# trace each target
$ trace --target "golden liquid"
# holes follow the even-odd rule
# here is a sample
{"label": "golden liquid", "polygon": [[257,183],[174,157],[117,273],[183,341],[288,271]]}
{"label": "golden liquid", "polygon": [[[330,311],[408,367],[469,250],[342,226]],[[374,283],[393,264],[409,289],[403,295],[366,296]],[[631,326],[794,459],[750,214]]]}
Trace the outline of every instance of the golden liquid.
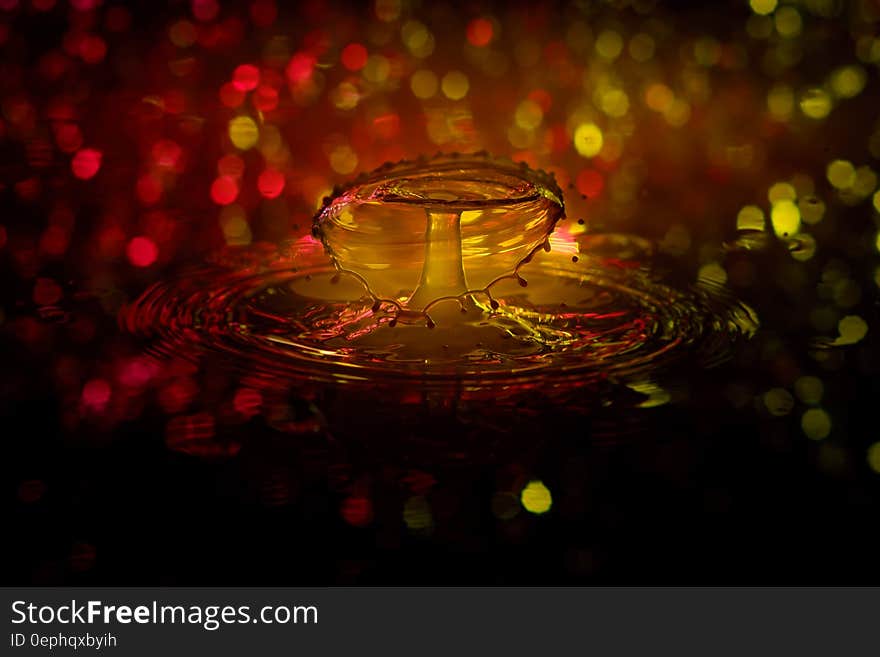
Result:
{"label": "golden liquid", "polygon": [[481,155],[468,156],[441,156],[428,162],[404,163],[373,173],[336,194],[315,218],[314,229],[339,272],[357,277],[378,304],[386,303],[397,309],[394,319],[407,323],[421,321],[433,326],[438,316],[449,322],[456,316],[443,301],[456,301],[465,315],[475,309],[473,295],[491,296],[491,287],[503,279],[520,279],[519,268],[540,248],[544,246],[557,221],[563,216],[562,194],[551,177],[513,163]]}

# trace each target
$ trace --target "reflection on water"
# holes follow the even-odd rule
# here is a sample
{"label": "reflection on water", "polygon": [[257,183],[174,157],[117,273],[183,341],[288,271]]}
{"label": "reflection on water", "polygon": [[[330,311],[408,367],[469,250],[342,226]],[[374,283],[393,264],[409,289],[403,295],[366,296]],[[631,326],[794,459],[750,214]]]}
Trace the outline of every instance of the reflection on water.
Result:
{"label": "reflection on water", "polygon": [[[296,387],[317,381],[342,384],[426,386],[498,397],[540,388],[547,394],[609,378],[632,387],[649,380],[682,357],[704,367],[726,360],[737,341],[754,333],[758,324],[753,311],[711,280],[682,290],[664,283],[652,273],[647,258],[631,257],[635,246],[645,246],[625,236],[592,236],[579,239],[557,236],[551,252],[539,252],[521,272],[529,286],[521,287],[516,280],[499,281],[490,297],[474,294],[475,310],[447,322],[390,325],[396,310],[377,308],[359,280],[338,275],[319,246],[308,236],[278,251],[236,251],[216,256],[215,264],[154,286],[120,315],[125,329],[152,339],[152,352],[168,358],[197,358],[203,354],[224,354],[240,369],[260,372]],[[617,251],[590,255],[588,243],[601,237]]]}

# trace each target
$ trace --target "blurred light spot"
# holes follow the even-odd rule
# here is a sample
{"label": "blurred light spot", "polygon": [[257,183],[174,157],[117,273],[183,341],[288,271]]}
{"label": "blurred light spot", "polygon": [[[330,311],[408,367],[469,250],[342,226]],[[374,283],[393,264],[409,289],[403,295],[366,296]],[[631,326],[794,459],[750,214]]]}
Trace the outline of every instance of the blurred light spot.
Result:
{"label": "blurred light spot", "polygon": [[469,88],[469,81],[466,75],[459,71],[451,71],[442,77],[441,88],[445,96],[452,100],[459,100],[463,98],[467,95]]}
{"label": "blurred light spot", "polygon": [[750,0],[749,5],[755,13],[761,15],[769,15],[777,8],[777,0]]}
{"label": "blurred light spot", "polygon": [[859,94],[864,89],[866,82],[866,72],[862,67],[854,65],[841,67],[835,70],[832,74],[830,80],[832,90],[837,97],[841,98],[851,98]]}
{"label": "blurred light spot", "polygon": [[576,179],[576,186],[579,192],[588,198],[597,198],[601,193],[604,187],[605,182],[603,176],[600,172],[593,169],[584,169],[578,175]]}
{"label": "blurred light spot", "polygon": [[850,315],[842,318],[838,323],[838,328],[839,336],[833,343],[837,345],[849,345],[857,343],[865,337],[868,331],[868,325],[863,318],[855,315]]}
{"label": "blurred light spot", "polygon": [[631,57],[636,61],[642,63],[649,61],[654,56],[655,48],[655,41],[650,35],[643,33],[639,33],[633,37],[630,41],[628,50]]}
{"label": "blurred light spot", "polygon": [[366,65],[368,57],[367,49],[361,43],[350,43],[341,51],[341,61],[344,67],[351,71],[356,71],[360,70]]}
{"label": "blurred light spot", "polygon": [[340,512],[343,519],[349,524],[356,527],[365,527],[373,520],[373,511],[372,504],[369,498],[362,496],[353,495],[348,497],[343,501]]}
{"label": "blurred light spot", "polygon": [[880,441],[870,446],[867,451],[867,461],[870,468],[876,473],[880,474]]}
{"label": "blurred light spot", "polygon": [[258,178],[257,185],[261,195],[267,198],[275,198],[279,196],[285,187],[285,177],[283,173],[273,169],[265,169]]}
{"label": "blurred light spot", "polygon": [[134,266],[141,267],[145,267],[149,266],[155,262],[158,256],[158,249],[155,243],[147,237],[139,236],[129,241],[126,249],[126,253],[129,260]]}
{"label": "blurred light spot", "polygon": [[788,391],[782,388],[774,388],[764,393],[763,400],[765,406],[770,413],[775,416],[783,416],[789,414],[794,407],[794,399]]}
{"label": "blurred light spot", "polygon": [[663,113],[668,110],[674,100],[674,95],[671,89],[663,83],[654,83],[649,85],[645,92],[645,102],[648,107],[655,111]]}
{"label": "blurred light spot", "polygon": [[601,94],[600,99],[600,106],[603,112],[607,115],[615,118],[619,118],[625,116],[629,109],[629,99],[625,92],[619,89],[611,89]]}
{"label": "blurred light spot", "polygon": [[255,122],[249,116],[239,116],[234,118],[230,121],[228,130],[230,139],[235,146],[241,150],[247,150],[256,145],[259,139],[259,130]]}
{"label": "blurred light spot", "polygon": [[604,30],[598,36],[595,43],[595,48],[600,57],[609,60],[614,60],[620,55],[623,48],[623,40],[620,34],[613,30]]}
{"label": "blurred light spot", "polygon": [[552,497],[548,488],[540,480],[533,480],[528,483],[521,492],[520,499],[523,507],[528,511],[535,514],[543,514],[550,510],[552,503]]}
{"label": "blurred light spot", "polygon": [[478,47],[485,47],[492,41],[494,33],[493,25],[491,21],[486,18],[476,18],[469,23],[466,29],[466,33],[467,39],[471,45]]}
{"label": "blurred light spot", "polygon": [[108,382],[101,379],[92,379],[85,384],[82,391],[81,398],[83,406],[89,410],[99,412],[103,411],[110,399],[111,395],[111,388]]}
{"label": "blurred light spot", "polygon": [[332,169],[338,173],[346,175],[354,171],[358,164],[358,158],[356,152],[349,146],[344,144],[335,147],[331,152],[329,158]]}
{"label": "blurred light spot", "polygon": [[231,82],[222,85],[219,90],[219,95],[221,103],[225,106],[231,108],[236,108],[242,105],[246,96],[245,92],[240,90]]}
{"label": "blurred light spot", "polygon": [[775,234],[779,237],[787,237],[795,235],[800,230],[800,213],[798,207],[790,200],[782,200],[773,205],[771,212],[771,220]]}
{"label": "blurred light spot", "polygon": [[802,402],[808,404],[816,404],[820,402],[824,393],[824,386],[822,382],[818,377],[812,376],[801,376],[795,382],[794,387],[795,393]]}
{"label": "blurred light spot", "polygon": [[71,162],[71,168],[75,177],[84,180],[94,177],[100,169],[102,160],[102,154],[100,150],[89,148],[84,148],[76,152]]}
{"label": "blurred light spot", "polygon": [[783,182],[777,182],[768,189],[768,199],[772,205],[784,200],[794,201],[796,197],[796,190],[791,184]]}
{"label": "blurred light spot", "polygon": [[375,5],[375,13],[378,19],[384,22],[391,22],[396,20],[400,17],[401,9],[401,0],[376,0]]}
{"label": "blurred light spot", "polygon": [[587,158],[595,157],[602,149],[604,141],[602,132],[598,126],[593,123],[583,123],[578,125],[574,133],[573,140],[575,148],[580,155]]}
{"label": "blurred light spot", "polygon": [[434,37],[424,24],[415,20],[409,20],[401,27],[401,37],[405,45],[412,55],[418,58],[424,58],[429,56],[433,52],[435,45]]}
{"label": "blurred light spot", "polygon": [[32,296],[34,303],[40,306],[46,306],[55,304],[60,301],[63,295],[63,291],[56,281],[50,278],[41,277],[36,280],[33,291]]}
{"label": "blurred light spot", "polygon": [[808,224],[815,224],[821,221],[824,215],[825,209],[825,205],[823,201],[814,196],[808,196],[798,200],[798,207],[803,221]]}
{"label": "blurred light spot", "polygon": [[773,117],[780,121],[787,121],[791,116],[794,109],[794,92],[789,86],[782,84],[777,84],[772,87],[768,93],[767,100],[767,107]]}
{"label": "blurred light spot", "polygon": [[298,84],[303,83],[311,78],[316,62],[313,55],[306,53],[297,53],[291,59],[286,68],[286,74],[291,83]]}
{"label": "blurred light spot", "polygon": [[855,168],[850,162],[843,160],[835,160],[829,164],[826,170],[827,179],[834,187],[841,190],[850,188],[854,184],[856,176]]}
{"label": "blurred light spot", "polygon": [[417,98],[426,99],[433,97],[437,93],[439,86],[439,82],[437,76],[431,71],[424,68],[413,73],[410,80],[410,86],[413,93]]}
{"label": "blurred light spot", "polygon": [[370,55],[363,70],[363,77],[371,82],[378,83],[384,82],[388,79],[391,72],[391,64],[388,58],[382,55]]}
{"label": "blurred light spot", "polygon": [[825,410],[817,408],[812,408],[805,411],[801,419],[801,427],[807,437],[813,440],[820,440],[825,438],[831,433],[832,423],[830,416]]}
{"label": "blurred light spot", "polygon": [[243,175],[245,165],[243,159],[238,155],[230,152],[219,159],[217,165],[217,171],[220,176],[230,176],[237,179]]}
{"label": "blurred light spot", "polygon": [[228,175],[221,175],[214,180],[211,187],[211,197],[213,201],[219,205],[227,205],[235,201],[239,192],[238,183],[234,178]]}
{"label": "blurred light spot", "polygon": [[238,389],[233,398],[233,406],[236,412],[244,417],[249,418],[259,414],[263,401],[262,395],[259,390],[244,387]]}
{"label": "blurred light spot", "polygon": [[543,112],[540,106],[534,100],[526,99],[518,104],[514,116],[516,124],[521,128],[527,130],[535,130],[541,123],[543,119]]}
{"label": "blurred light spot", "polygon": [[775,13],[774,22],[777,32],[782,36],[786,38],[793,38],[800,34],[802,27],[802,19],[798,10],[791,6],[786,6],[781,8]]}
{"label": "blurred light spot", "polygon": [[195,26],[189,20],[179,20],[171,25],[168,30],[169,38],[173,44],[179,48],[185,48],[190,46],[196,41],[197,35]]}
{"label": "blurred light spot", "polygon": [[831,98],[827,92],[820,88],[813,88],[806,91],[802,96],[800,100],[800,108],[804,115],[814,119],[821,119],[826,117],[830,112],[832,107]]}
{"label": "blurred light spot", "polygon": [[245,92],[254,90],[258,86],[260,79],[260,72],[257,67],[249,64],[244,64],[239,66],[234,70],[233,77],[233,85],[240,91]]}
{"label": "blurred light spot", "polygon": [[252,234],[246,216],[244,209],[238,204],[231,204],[223,207],[219,216],[219,223],[227,245],[232,246],[242,246],[250,244],[252,240]]}
{"label": "blurred light spot", "polygon": [[737,230],[758,231],[764,231],[766,222],[764,213],[758,206],[752,205],[747,205],[740,210],[737,216]]}
{"label": "blurred light spot", "polygon": [[409,498],[405,503],[403,513],[404,522],[410,530],[425,530],[431,528],[433,524],[433,520],[430,507],[425,497],[418,495]]}

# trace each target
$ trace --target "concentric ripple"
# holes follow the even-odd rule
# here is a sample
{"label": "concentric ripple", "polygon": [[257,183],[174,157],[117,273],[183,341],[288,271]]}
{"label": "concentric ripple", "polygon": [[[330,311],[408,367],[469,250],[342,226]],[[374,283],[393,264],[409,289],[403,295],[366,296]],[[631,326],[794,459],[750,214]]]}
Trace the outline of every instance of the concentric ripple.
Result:
{"label": "concentric ripple", "polygon": [[121,312],[120,321],[125,330],[148,339],[153,354],[194,359],[220,356],[232,366],[305,385],[324,383],[358,386],[397,385],[490,391],[493,395],[532,389],[570,389],[602,379],[628,384],[644,381],[683,358],[704,367],[727,359],[736,343],[756,331],[758,323],[752,310],[719,287],[699,285],[680,290],[654,277],[641,239],[606,235],[599,250],[596,237],[563,238],[555,237],[552,251],[538,253],[528,267],[526,288],[514,281],[504,281],[492,289],[492,298],[473,296],[479,311],[467,323],[395,324],[396,309],[375,301],[356,278],[340,275],[318,242],[307,236],[280,248],[256,247],[219,253],[210,264],[155,285]]}

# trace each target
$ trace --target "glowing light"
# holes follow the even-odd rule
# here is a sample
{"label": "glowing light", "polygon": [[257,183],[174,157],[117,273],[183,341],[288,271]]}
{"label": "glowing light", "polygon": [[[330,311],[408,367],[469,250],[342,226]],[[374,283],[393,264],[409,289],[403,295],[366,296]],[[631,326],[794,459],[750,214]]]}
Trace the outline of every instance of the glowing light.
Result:
{"label": "glowing light", "polygon": [[196,41],[197,35],[195,27],[189,20],[181,20],[172,24],[168,29],[169,38],[173,44],[179,48],[185,48],[190,46]]}
{"label": "glowing light", "polygon": [[526,99],[518,104],[514,115],[514,119],[517,125],[523,129],[528,130],[534,130],[540,125],[543,119],[543,112],[540,106],[534,100]]}
{"label": "glowing light", "polygon": [[824,202],[813,196],[810,196],[799,199],[798,204],[802,219],[805,223],[813,225],[819,223],[824,216],[825,208]]}
{"label": "glowing light", "polygon": [[867,335],[869,327],[863,318],[855,315],[850,315],[842,318],[838,323],[838,328],[839,336],[833,343],[837,345],[850,345],[858,343]]}
{"label": "glowing light", "polygon": [[600,172],[593,169],[584,169],[578,175],[576,179],[576,186],[579,192],[588,198],[597,198],[601,193],[604,187],[605,182],[603,176]]}
{"label": "glowing light", "polygon": [[363,70],[363,74],[364,78],[372,82],[381,83],[387,80],[391,72],[391,64],[388,58],[382,55],[375,54],[369,56]]}
{"label": "glowing light", "polygon": [[801,376],[795,382],[794,387],[795,393],[802,402],[808,404],[816,404],[820,402],[824,393],[824,386],[822,382],[818,377],[812,376]]}
{"label": "glowing light", "polygon": [[870,468],[876,473],[880,474],[880,441],[870,446],[867,451],[867,461]]}
{"label": "glowing light", "polygon": [[413,73],[410,79],[410,87],[413,93],[417,98],[424,99],[428,99],[436,95],[439,88],[439,82],[437,76],[431,71],[424,68]]}
{"label": "glowing light", "polygon": [[627,94],[623,91],[619,89],[611,89],[601,94],[600,105],[603,112],[607,115],[616,118],[624,117],[628,112],[629,108],[629,100]]}
{"label": "glowing light", "polygon": [[834,71],[830,78],[831,87],[835,95],[841,98],[851,98],[859,94],[864,89],[866,82],[866,72],[862,67],[853,65],[839,68]]}
{"label": "glowing light", "polygon": [[775,234],[779,237],[789,237],[794,235],[799,231],[801,222],[800,212],[797,206],[790,200],[782,200],[773,205],[771,212],[771,220]]}
{"label": "glowing light", "polygon": [[375,13],[378,19],[384,22],[391,22],[396,20],[400,17],[401,9],[401,0],[376,0],[375,5]]}
{"label": "glowing light", "polygon": [[227,107],[234,108],[239,107],[244,101],[246,96],[245,92],[239,89],[231,82],[222,85],[219,90],[219,96],[222,104]]}
{"label": "glowing light", "polygon": [[658,112],[664,112],[670,107],[674,100],[674,95],[671,89],[663,83],[653,83],[645,90],[645,103],[651,109]]}
{"label": "glowing light", "polygon": [[161,181],[156,177],[150,173],[146,173],[138,178],[135,190],[137,196],[141,203],[147,206],[157,203],[161,198],[163,194],[163,187]]}
{"label": "glowing light", "polygon": [[404,506],[403,514],[404,522],[410,530],[426,530],[431,528],[433,524],[433,520],[429,504],[423,496],[413,496],[407,500]]}
{"label": "glowing light", "polygon": [[630,56],[636,61],[642,63],[649,61],[654,55],[656,45],[654,39],[649,35],[644,33],[640,33],[631,38],[628,49]]}
{"label": "glowing light", "polygon": [[792,90],[789,86],[782,84],[777,84],[768,92],[767,101],[768,110],[775,119],[782,121],[788,120],[794,111],[794,94]]}
{"label": "glowing light", "polygon": [[371,501],[367,498],[362,496],[350,496],[343,501],[340,512],[344,520],[349,524],[356,527],[365,527],[373,520],[373,510]]}
{"label": "glowing light", "polygon": [[95,176],[101,167],[102,158],[102,154],[100,150],[89,148],[84,148],[76,152],[71,162],[71,168],[74,176],[82,180],[88,180]]}
{"label": "glowing light", "polygon": [[146,237],[138,236],[129,241],[126,250],[127,257],[132,264],[137,267],[147,267],[153,264],[156,260],[158,256],[158,247],[152,240]]}
{"label": "glowing light", "polygon": [[45,306],[55,304],[63,298],[63,293],[62,289],[57,282],[50,278],[40,277],[35,284],[32,296],[34,302],[39,306]]}
{"label": "glowing light", "polygon": [[790,183],[782,182],[777,182],[772,185],[768,191],[768,199],[772,205],[785,200],[790,201],[794,201],[797,195],[795,188]]}
{"label": "glowing light", "polygon": [[351,71],[356,71],[360,70],[366,65],[368,57],[367,49],[361,43],[350,43],[342,50],[340,59],[344,67]]}
{"label": "glowing light", "polygon": [[575,148],[580,155],[586,158],[591,158],[597,156],[602,149],[604,142],[603,134],[600,128],[593,123],[583,123],[578,126],[574,132],[573,141]]}
{"label": "glowing light", "polygon": [[285,177],[283,173],[273,169],[265,169],[258,178],[257,187],[263,197],[268,198],[275,198],[279,196],[285,187]]}
{"label": "glowing light", "polygon": [[802,21],[800,13],[794,7],[786,6],[779,9],[774,16],[774,22],[777,32],[782,36],[786,38],[793,38],[800,34],[802,27]]}
{"label": "glowing light", "polygon": [[750,7],[756,14],[763,15],[769,15],[776,9],[778,0],[750,0]]}
{"label": "glowing light", "polygon": [[341,145],[334,148],[330,155],[330,163],[333,170],[340,174],[347,175],[354,171],[358,163],[358,158],[356,153],[349,145]]}
{"label": "glowing light", "polygon": [[831,96],[821,88],[812,88],[805,92],[800,101],[800,107],[803,114],[810,118],[817,119],[822,119],[829,115],[832,108]]}
{"label": "glowing light", "polygon": [[781,416],[788,415],[794,407],[794,399],[788,391],[782,388],[774,388],[764,393],[763,400],[765,406],[770,413],[775,416]]}
{"label": "glowing light", "polygon": [[599,35],[595,43],[595,48],[600,57],[609,60],[614,60],[620,55],[623,48],[623,40],[620,34],[613,30],[604,30]]}
{"label": "glowing light", "polygon": [[260,79],[260,70],[255,66],[247,64],[241,64],[234,71],[232,84],[240,91],[245,92],[254,90],[258,86]]}
{"label": "glowing light", "polygon": [[316,59],[311,54],[303,53],[297,53],[291,59],[286,68],[286,74],[289,80],[295,84],[303,83],[311,78],[316,64]]}
{"label": "glowing light", "polygon": [[467,76],[463,73],[459,71],[451,71],[442,77],[441,88],[445,96],[452,100],[458,100],[462,99],[467,95],[469,88],[469,81]]}
{"label": "glowing light", "polygon": [[765,231],[765,221],[766,223],[764,212],[758,207],[754,205],[747,205],[740,210],[737,216],[737,230]]}
{"label": "glowing light", "polygon": [[226,243],[231,246],[243,246],[251,243],[252,237],[251,231],[243,208],[237,204],[231,204],[223,207],[220,213],[219,222]]}
{"label": "glowing light", "polygon": [[540,515],[549,511],[552,505],[552,497],[548,488],[540,480],[533,480],[528,483],[521,492],[520,500],[524,508],[531,513]]}
{"label": "glowing light", "polygon": [[813,440],[820,440],[825,438],[831,433],[832,423],[830,416],[825,410],[817,408],[812,408],[805,411],[801,419],[801,427],[807,437]]}
{"label": "glowing light", "polygon": [[239,189],[236,179],[227,175],[221,175],[213,181],[211,188],[211,197],[213,201],[219,205],[227,205],[234,202],[238,195]]}
{"label": "glowing light", "polygon": [[826,170],[827,179],[834,187],[840,190],[847,189],[853,186],[856,179],[856,173],[855,168],[850,162],[843,160],[835,160],[829,164]]}
{"label": "glowing light", "polygon": [[478,47],[486,47],[492,40],[494,35],[494,31],[492,22],[485,18],[478,18],[471,21],[466,28],[466,33],[467,39],[471,45]]}
{"label": "glowing light", "polygon": [[244,116],[240,116],[230,120],[228,131],[230,139],[235,146],[241,150],[247,150],[256,145],[259,139],[259,130],[255,122],[250,117]]}
{"label": "glowing light", "polygon": [[433,52],[435,45],[434,37],[424,24],[415,20],[409,20],[401,27],[401,37],[407,48],[413,56],[422,59],[427,57]]}
{"label": "glowing light", "polygon": [[880,213],[880,190],[879,190],[873,194],[873,205],[876,211]]}
{"label": "glowing light", "polygon": [[91,410],[98,411],[102,411],[110,400],[111,394],[111,387],[109,383],[102,379],[92,379],[85,384],[83,388],[81,398],[83,405]]}

